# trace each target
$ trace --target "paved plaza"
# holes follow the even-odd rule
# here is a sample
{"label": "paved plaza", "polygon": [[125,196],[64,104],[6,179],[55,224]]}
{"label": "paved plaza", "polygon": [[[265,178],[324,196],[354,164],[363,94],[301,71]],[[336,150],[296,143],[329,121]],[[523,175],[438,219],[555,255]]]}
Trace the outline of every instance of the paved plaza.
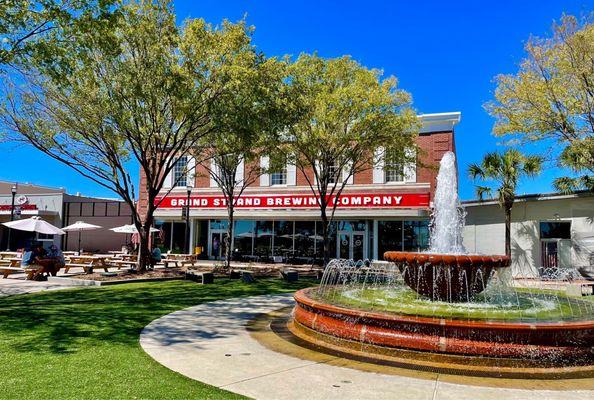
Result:
{"label": "paved plaza", "polygon": [[429,400],[442,399],[499,399],[503,398],[532,400],[563,399],[594,399],[594,388],[589,381],[566,386],[581,389],[567,390],[520,389],[490,385],[469,385],[447,382],[438,373],[427,373],[421,378],[369,372],[339,366],[345,361],[333,356],[320,354],[317,360],[297,358],[270,350],[255,339],[246,328],[255,317],[293,304],[292,295],[275,295],[223,300],[205,304],[175,312],[152,322],[141,333],[140,344],[149,355],[165,366],[193,379],[257,399],[371,399],[375,400],[400,398]]}

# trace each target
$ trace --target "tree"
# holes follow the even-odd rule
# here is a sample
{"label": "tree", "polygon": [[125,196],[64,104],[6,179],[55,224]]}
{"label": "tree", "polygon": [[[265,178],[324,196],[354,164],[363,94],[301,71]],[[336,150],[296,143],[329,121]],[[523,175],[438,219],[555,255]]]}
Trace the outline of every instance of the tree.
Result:
{"label": "tree", "polygon": [[0,36],[3,40],[0,44],[0,65],[10,64],[21,61],[23,57],[31,56],[34,52],[44,53],[42,47],[44,39],[50,36],[51,31],[73,24],[88,23],[94,20],[109,19],[113,7],[119,0],[1,0],[0,5]]}
{"label": "tree", "polygon": [[553,37],[548,39],[531,38],[525,47],[527,57],[521,62],[519,72],[514,75],[500,75],[496,77],[497,87],[495,94],[495,101],[486,104],[486,108],[496,119],[494,130],[496,135],[515,135],[524,141],[539,141],[552,140],[556,142],[561,150],[558,159],[559,164],[577,173],[578,177],[561,177],[555,180],[554,185],[559,190],[565,192],[581,189],[594,190],[594,24],[585,22],[581,24],[574,16],[563,16],[560,24],[553,25]]}
{"label": "tree", "polygon": [[286,64],[273,58],[267,59],[251,45],[251,38],[244,24],[232,25],[224,24],[230,32],[234,32],[238,42],[241,42],[241,50],[234,53],[236,61],[227,68],[220,68],[217,79],[226,81],[227,90],[213,102],[209,114],[213,124],[213,129],[208,142],[213,146],[207,151],[210,158],[201,164],[220,190],[224,198],[228,216],[227,236],[225,240],[225,263],[228,270],[232,257],[232,243],[234,231],[234,214],[236,204],[243,194],[246,188],[256,182],[263,173],[267,172],[259,167],[260,156],[267,154],[273,149],[279,132],[283,129],[286,116],[284,104],[283,79],[286,73]]}
{"label": "tree", "polygon": [[[97,184],[115,192],[132,208],[132,217],[140,237],[139,270],[144,270],[148,256],[149,229],[153,223],[153,214],[160,202],[159,194],[166,178],[180,157],[193,153],[196,158],[201,156],[200,150],[213,128],[209,113],[212,103],[226,90],[225,82],[216,79],[219,67],[232,61],[228,56],[239,47],[228,25],[218,30],[198,19],[187,21],[183,29],[177,28],[171,6],[166,1],[150,1],[130,2],[120,8],[113,24],[90,29],[80,26],[53,32],[57,52],[52,62],[45,61],[32,65],[27,75],[27,85],[9,88],[2,118],[5,125],[19,139],[29,143],[46,154],[67,165]],[[127,170],[131,162],[139,163],[141,176],[145,183],[145,192],[141,194],[144,210],[136,207],[136,189]]]}
{"label": "tree", "polygon": [[285,130],[284,145],[279,148],[306,178],[311,191],[318,199],[322,229],[324,265],[328,262],[329,229],[333,221],[339,198],[349,179],[356,174],[374,167],[382,156],[375,153],[377,149],[389,151],[400,159],[403,164],[415,162],[415,138],[418,126],[416,114],[410,106],[411,98],[408,93],[397,88],[397,80],[393,77],[383,79],[380,71],[367,69],[348,57],[324,59],[314,55],[301,55],[290,67],[288,82],[294,103],[291,111],[298,119]]}
{"label": "tree", "polygon": [[477,186],[477,197],[482,201],[485,195],[491,195],[493,190],[495,190],[498,203],[505,213],[505,252],[507,256],[511,256],[511,214],[516,194],[516,189],[519,182],[523,177],[533,177],[540,173],[542,163],[543,159],[539,156],[525,156],[515,149],[509,149],[502,153],[494,152],[486,154],[480,164],[471,164],[468,169],[468,173],[473,180],[481,180],[485,182],[493,182],[495,187],[485,186]]}

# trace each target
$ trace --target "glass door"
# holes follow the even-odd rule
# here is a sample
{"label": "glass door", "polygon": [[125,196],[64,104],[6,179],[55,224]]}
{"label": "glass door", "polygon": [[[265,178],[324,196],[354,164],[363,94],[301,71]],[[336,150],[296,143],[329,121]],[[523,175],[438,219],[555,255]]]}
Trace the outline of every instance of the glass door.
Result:
{"label": "glass door", "polygon": [[366,248],[365,231],[339,231],[337,238],[337,258],[352,259],[356,261],[365,259],[367,253]]}
{"label": "glass door", "polygon": [[351,258],[351,237],[350,232],[340,232],[337,237],[338,241],[338,252],[337,257],[343,259],[347,259]]}
{"label": "glass door", "polygon": [[220,260],[224,259],[226,252],[226,247],[225,240],[227,236],[226,231],[211,231],[210,235],[210,239],[209,246],[210,244],[210,249],[209,255],[211,259]]}

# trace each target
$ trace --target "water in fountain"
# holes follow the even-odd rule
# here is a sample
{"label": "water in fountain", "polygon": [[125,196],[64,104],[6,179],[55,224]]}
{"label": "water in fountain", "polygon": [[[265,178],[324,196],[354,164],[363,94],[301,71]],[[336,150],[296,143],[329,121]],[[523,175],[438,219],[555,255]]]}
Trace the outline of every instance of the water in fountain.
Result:
{"label": "water in fountain", "polygon": [[462,242],[462,232],[464,225],[465,214],[460,205],[458,194],[456,158],[453,152],[447,152],[440,162],[440,166],[434,199],[434,209],[432,217],[429,252],[445,254],[465,254],[466,252]]}

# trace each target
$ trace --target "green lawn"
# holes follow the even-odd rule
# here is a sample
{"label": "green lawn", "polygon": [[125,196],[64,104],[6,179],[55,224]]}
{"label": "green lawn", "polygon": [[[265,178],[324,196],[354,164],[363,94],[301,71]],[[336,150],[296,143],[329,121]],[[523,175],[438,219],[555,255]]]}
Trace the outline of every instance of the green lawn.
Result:
{"label": "green lawn", "polygon": [[165,368],[146,355],[139,345],[139,332],[152,320],[176,310],[219,299],[274,293],[291,292],[306,286],[313,286],[312,282],[304,281],[291,285],[278,279],[266,279],[253,284],[244,284],[238,281],[220,280],[212,286],[179,281],[122,285],[100,288],[65,290],[0,298],[0,399],[183,399],[240,398],[230,393],[189,379]]}

